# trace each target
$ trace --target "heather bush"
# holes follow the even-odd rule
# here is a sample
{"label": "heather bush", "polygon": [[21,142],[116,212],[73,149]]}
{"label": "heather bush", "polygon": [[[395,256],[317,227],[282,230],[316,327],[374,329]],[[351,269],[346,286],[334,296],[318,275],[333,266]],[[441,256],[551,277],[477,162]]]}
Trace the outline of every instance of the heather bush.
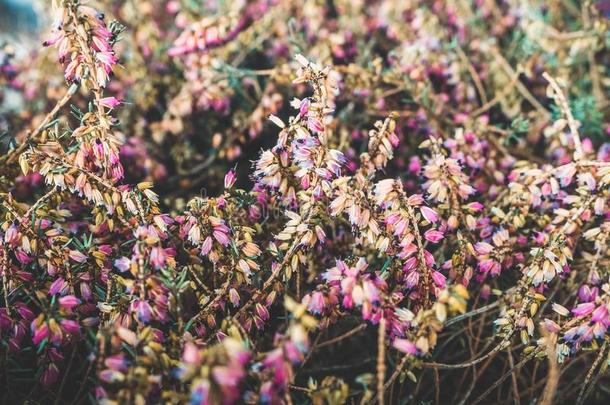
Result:
{"label": "heather bush", "polygon": [[607,367],[610,362],[610,156],[609,2],[486,0],[450,1],[320,1],[54,0],[41,19],[49,21],[41,47],[25,53],[9,41],[0,43],[0,276],[0,395],[3,403],[331,404],[350,403],[603,403],[609,399]]}

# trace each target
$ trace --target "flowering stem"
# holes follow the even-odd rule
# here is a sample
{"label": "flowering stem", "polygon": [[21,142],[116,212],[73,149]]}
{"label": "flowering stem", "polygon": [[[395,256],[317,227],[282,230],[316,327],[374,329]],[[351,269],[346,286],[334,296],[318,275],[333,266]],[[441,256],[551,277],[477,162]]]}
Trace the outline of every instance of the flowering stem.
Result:
{"label": "flowering stem", "polygon": [[[90,46],[86,42],[84,38],[82,38],[78,29],[76,29],[76,36],[77,40],[89,67],[89,71],[88,73],[92,78],[91,82],[93,87],[93,91],[96,101],[95,103],[98,110],[98,118],[101,120],[105,115],[103,106],[101,102],[102,90],[99,85],[96,67]],[[81,26],[77,13],[78,4],[74,3],[67,8],[70,16],[73,20],[75,27]]]}

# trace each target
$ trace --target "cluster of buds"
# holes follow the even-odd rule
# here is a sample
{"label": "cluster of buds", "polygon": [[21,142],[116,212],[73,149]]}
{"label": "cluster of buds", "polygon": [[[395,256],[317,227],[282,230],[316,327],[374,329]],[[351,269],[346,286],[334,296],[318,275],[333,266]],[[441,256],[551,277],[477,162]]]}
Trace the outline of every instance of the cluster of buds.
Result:
{"label": "cluster of buds", "polygon": [[[338,260],[335,267],[328,270],[323,276],[326,283],[326,287],[329,293],[327,297],[322,297],[322,292],[314,292],[311,296],[305,297],[308,304],[308,310],[314,313],[322,313],[325,309],[326,305],[340,301],[342,306],[348,310],[354,307],[361,308],[362,314],[362,319],[376,323],[378,322],[381,315],[378,305],[380,302],[380,290],[387,288],[385,282],[375,275],[366,272],[368,265],[364,259],[360,258],[353,267],[348,265],[343,261]],[[339,294],[335,297],[330,296],[332,294]]]}
{"label": "cluster of buds", "polygon": [[274,342],[275,349],[265,354],[261,362],[252,365],[261,383],[257,398],[260,403],[281,403],[288,391],[290,384],[294,382],[295,372],[295,367],[302,363],[310,348],[309,332],[316,327],[317,323],[315,319],[307,313],[306,306],[295,301],[287,296],[283,305],[292,318],[285,333],[276,335]]}
{"label": "cluster of buds", "polygon": [[[423,185],[423,187],[429,195],[432,200],[447,208],[450,214],[446,224],[452,229],[456,229],[462,213],[461,203],[467,200],[475,191],[474,187],[470,184],[470,178],[464,173],[461,165],[455,158],[447,157],[446,153],[440,144],[440,140],[432,137],[420,144],[420,148],[427,148],[431,151],[431,155],[423,170],[424,177],[428,179]],[[471,216],[466,216],[465,220],[468,227],[474,228],[474,218]]]}
{"label": "cluster of buds", "polygon": [[251,353],[238,335],[236,337],[226,336],[218,344],[202,349],[193,342],[186,342],[177,374],[181,381],[189,383],[190,388],[190,402],[200,404],[214,404],[219,403],[228,404],[235,403],[239,398],[239,384],[247,375],[247,367],[251,357]]}
{"label": "cluster of buds", "polygon": [[81,82],[84,86],[96,89],[107,85],[111,73],[118,60],[112,46],[118,33],[116,24],[112,24],[109,28],[104,21],[104,14],[88,6],[69,4],[67,6],[58,8],[58,16],[51,34],[50,38],[43,43],[44,46],[57,45],[60,62],[65,65],[65,79],[70,82]]}
{"label": "cluster of buds", "polygon": [[464,313],[466,310],[466,303],[469,296],[468,292],[464,286],[458,284],[443,291],[431,308],[419,310],[416,315],[407,310],[396,310],[398,315],[404,317],[407,313],[408,321],[408,328],[403,337],[399,337],[393,340],[393,347],[402,352],[414,356],[422,356],[426,355],[436,346],[438,338],[438,334],[443,328],[443,324],[447,319],[449,314]]}
{"label": "cluster of buds", "polygon": [[253,2],[249,2],[237,1],[231,10],[225,14],[214,17],[208,17],[194,23],[187,27],[174,42],[172,46],[168,51],[169,56],[180,56],[198,52],[202,53],[214,48],[219,47],[231,41],[237,36],[253,24],[257,20],[262,17],[273,4],[274,0],[258,0]]}

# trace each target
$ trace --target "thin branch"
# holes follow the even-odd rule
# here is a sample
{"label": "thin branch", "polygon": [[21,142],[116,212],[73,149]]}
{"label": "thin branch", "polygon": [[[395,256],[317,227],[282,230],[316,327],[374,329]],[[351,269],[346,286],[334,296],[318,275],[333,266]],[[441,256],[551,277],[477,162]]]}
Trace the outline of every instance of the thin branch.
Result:
{"label": "thin branch", "polygon": [[447,327],[466,319],[470,318],[489,311],[498,307],[500,302],[501,301],[495,301],[495,302],[479,308],[457,316],[448,320],[444,325],[444,327]]}
{"label": "thin branch", "polygon": [[55,116],[60,110],[72,97],[76,92],[79,86],[74,84],[68,88],[68,89],[62,98],[57,103],[33,132],[26,134],[26,137],[18,147],[8,154],[0,158],[0,162],[6,158],[6,163],[7,165],[14,162],[17,157],[23,152],[28,145],[30,140],[36,139],[41,132],[46,129],[49,123],[53,120]]}
{"label": "thin branch", "polygon": [[336,343],[340,341],[350,337],[365,329],[366,329],[367,325],[365,324],[361,324],[356,327],[343,334],[336,337],[323,342],[314,347],[314,350],[320,349],[320,348],[335,344]]}
{"label": "thin branch", "polygon": [[566,118],[575,145],[574,160],[578,161],[584,157],[580,136],[578,130],[578,126],[569,107],[567,99],[557,81],[544,71],[543,76],[549,83],[555,95],[555,99]]}
{"label": "thin branch", "polygon": [[540,348],[531,352],[528,356],[523,359],[513,367],[512,367],[503,375],[488,389],[475,400],[470,405],[475,405],[482,401],[489,394],[508,377],[513,374],[513,370],[520,367],[533,358],[538,352],[539,354]]}
{"label": "thin branch", "polygon": [[480,97],[483,104],[487,103],[487,96],[485,90],[481,81],[478,73],[463,50],[459,44],[456,47],[458,55],[462,60],[465,64],[471,76],[476,87]]}
{"label": "thin branch", "polygon": [[377,396],[379,405],[384,405],[384,397],[385,389],[384,384],[386,368],[385,361],[385,346],[386,322],[385,317],[382,316],[379,323],[378,344],[377,367]]}
{"label": "thin branch", "polygon": [[[535,107],[536,110],[543,115],[545,119],[550,119],[551,115],[549,111],[535,98],[527,88],[521,81],[517,80],[515,83],[517,89],[526,100]],[[501,55],[498,49],[494,48],[491,50],[494,55],[500,66],[505,72],[511,78],[518,74],[510,65],[506,59]]]}
{"label": "thin branch", "polygon": [[578,396],[576,404],[578,405],[582,405],[586,399],[588,395],[588,390],[587,390],[589,383],[591,380],[595,371],[602,361],[606,355],[607,341],[604,342],[593,364],[589,370],[585,378]]}

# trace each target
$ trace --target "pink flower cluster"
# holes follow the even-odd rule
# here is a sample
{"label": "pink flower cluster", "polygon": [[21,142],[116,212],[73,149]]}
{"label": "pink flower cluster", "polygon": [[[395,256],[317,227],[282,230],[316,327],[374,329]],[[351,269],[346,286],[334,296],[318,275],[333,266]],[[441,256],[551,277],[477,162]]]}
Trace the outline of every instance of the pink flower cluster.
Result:
{"label": "pink flower cluster", "polygon": [[[107,85],[110,74],[118,61],[112,46],[114,35],[107,27],[104,21],[104,15],[93,8],[88,6],[80,6],[76,8],[60,9],[60,15],[55,23],[50,38],[44,42],[43,46],[55,45],[58,49],[59,62],[65,65],[65,79],[70,82],[85,79],[94,80],[94,86],[103,87]],[[90,31],[86,33],[83,27],[82,18]],[[112,100],[106,99],[106,104],[115,104]]]}

